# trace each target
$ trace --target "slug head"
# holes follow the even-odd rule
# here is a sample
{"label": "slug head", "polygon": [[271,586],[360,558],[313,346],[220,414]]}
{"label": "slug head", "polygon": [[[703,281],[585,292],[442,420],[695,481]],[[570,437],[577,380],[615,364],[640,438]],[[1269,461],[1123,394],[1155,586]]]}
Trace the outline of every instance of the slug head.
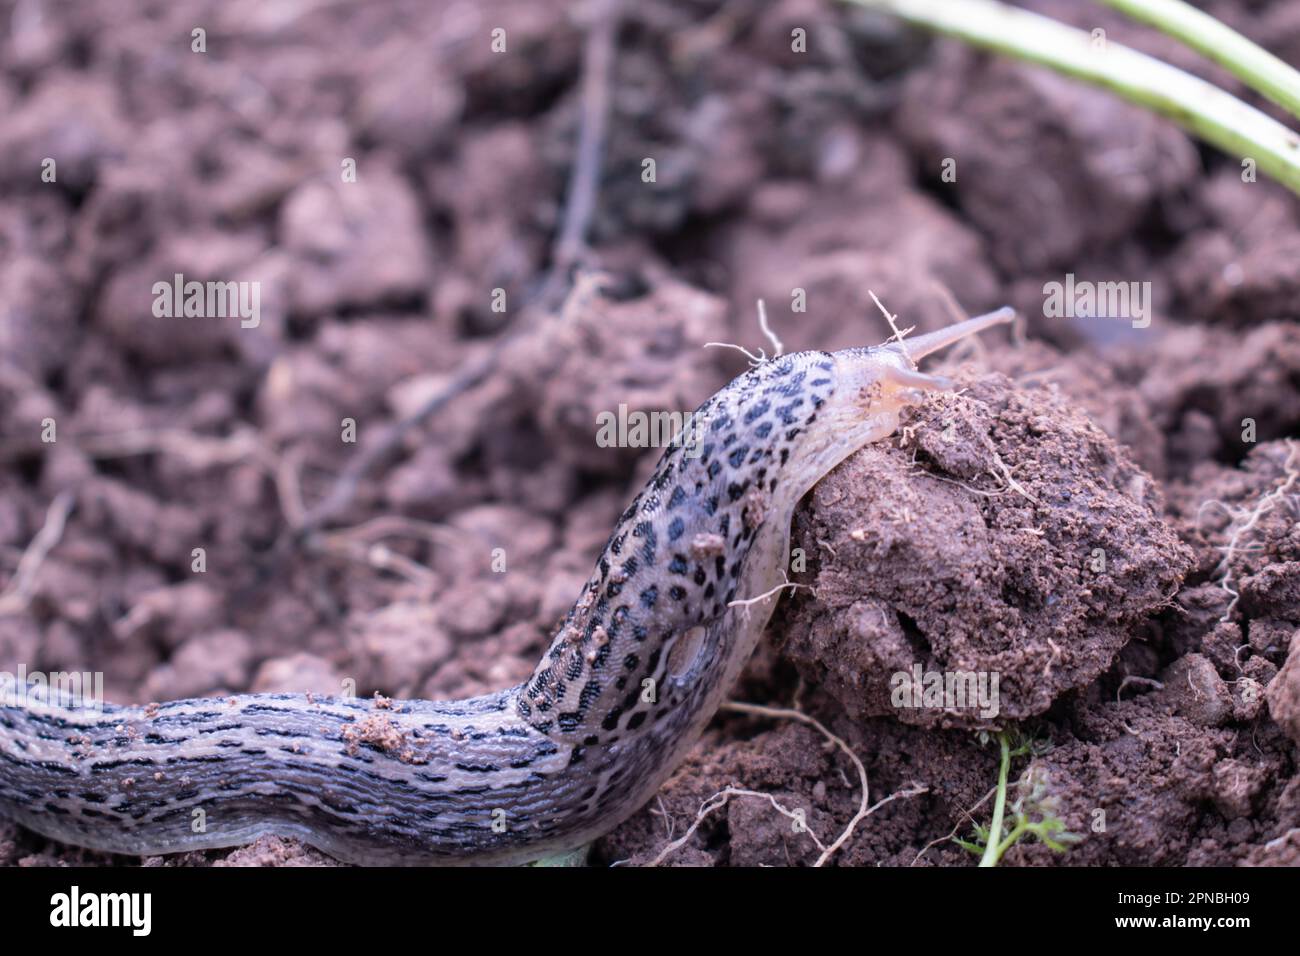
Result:
{"label": "slug head", "polygon": [[901,408],[919,403],[927,391],[949,389],[953,383],[946,377],[921,373],[917,368],[918,360],[994,325],[1012,322],[1016,314],[1010,307],[959,322],[935,332],[907,339],[896,340],[880,346],[848,349],[834,353],[841,375],[839,387],[861,414],[882,416],[896,428]]}
{"label": "slug head", "polygon": [[837,375],[835,391],[818,415],[818,429],[810,430],[803,444],[797,488],[809,488],[843,459],[861,447],[887,437],[897,429],[902,408],[919,403],[927,391],[952,388],[951,379],[917,371],[916,362],[923,357],[992,326],[1011,322],[1015,316],[1013,309],[1007,308],[960,322],[938,331],[873,347],[850,348],[833,353]]}

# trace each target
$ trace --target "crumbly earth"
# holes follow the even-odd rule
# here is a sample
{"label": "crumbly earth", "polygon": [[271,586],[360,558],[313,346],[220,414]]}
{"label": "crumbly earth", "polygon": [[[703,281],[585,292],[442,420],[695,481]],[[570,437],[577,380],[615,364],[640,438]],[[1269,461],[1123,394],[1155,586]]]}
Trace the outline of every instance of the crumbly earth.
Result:
{"label": "crumbly earth", "polygon": [[[793,533],[805,560],[734,698],[812,715],[862,760],[873,802],[900,793],[862,821],[830,860],[839,865],[968,865],[974,858],[948,838],[986,820],[998,753],[987,731],[1007,727],[1035,744],[1014,766],[1018,795],[1080,837],[1062,854],[1028,841],[1008,852],[1007,865],[1295,865],[1300,859],[1300,205],[1285,191],[1103,93],[916,34],[863,11],[819,0],[626,3],[588,275],[552,317],[531,306],[547,284],[581,109],[582,22],[566,5],[494,0],[444,10],[423,2],[303,5],[291,16],[253,0],[52,4],[45,18],[0,3],[0,259],[0,594],[62,492],[74,509],[15,611],[0,612],[0,669],[102,671],[108,698],[136,702],[252,690],[465,697],[524,680],[658,451],[597,444],[601,412],[689,411],[745,366],[713,340],[757,347],[756,298],[788,350],[872,344],[890,335],[867,290],[921,331],[1008,302],[1026,317],[1014,339],[988,333],[947,359],[962,388],[917,408],[894,439],[850,458],[804,500]],[[674,865],[808,865],[840,834],[863,799],[856,766],[816,728],[792,719],[724,711],[653,803],[598,843],[593,860]],[[407,434],[321,535],[301,544],[288,532],[360,448],[490,352],[496,370]],[[151,285],[173,275],[261,282],[261,321],[153,319]],[[1045,315],[1044,286],[1068,275],[1150,283],[1151,325]],[[912,666],[999,676],[997,710],[895,707],[891,679]],[[1214,0],[1208,8],[1291,62],[1300,61],[1300,13],[1284,0]],[[1045,0],[1029,4],[1233,84],[1180,49],[1096,6]],[[144,860],[144,865],[328,865],[333,861],[292,841],[268,839],[249,847]],[[0,865],[139,864],[75,849],[0,823]],[[728,785],[765,795],[730,797],[675,848],[708,799]],[[208,53],[189,51],[194,24],[208,24]],[[507,28],[508,55],[490,52],[490,29]],[[808,30],[808,53],[790,51],[794,28]],[[57,182],[40,182],[43,158],[57,158]],[[640,180],[646,156],[658,161],[653,188]],[[341,182],[343,159],[357,160],[357,182]],[[357,422],[357,443],[341,441],[344,418]]]}

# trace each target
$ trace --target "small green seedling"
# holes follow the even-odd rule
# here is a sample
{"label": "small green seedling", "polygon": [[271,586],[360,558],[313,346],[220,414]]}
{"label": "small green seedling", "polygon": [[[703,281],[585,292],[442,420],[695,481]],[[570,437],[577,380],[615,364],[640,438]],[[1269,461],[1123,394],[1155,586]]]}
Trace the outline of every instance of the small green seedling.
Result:
{"label": "small green seedling", "polygon": [[[955,843],[981,857],[979,867],[995,867],[1007,851],[1024,837],[1035,837],[1055,852],[1063,852],[1083,838],[1068,831],[1065,822],[1055,815],[1057,799],[1050,793],[1048,775],[1044,769],[1032,762],[1016,784],[1016,797],[1011,806],[1011,822],[1004,826],[1010,762],[1017,757],[1042,755],[1051,745],[1014,731],[1002,731],[997,734],[1001,755],[993,818],[988,828],[975,824],[971,840],[954,839]],[[992,737],[986,732],[980,732],[981,742],[986,742]],[[990,834],[997,834],[997,839],[990,839]]]}
{"label": "small green seedling", "polygon": [[553,855],[541,858],[525,865],[531,867],[587,867],[589,852],[593,844],[589,843],[581,846],[577,849],[565,852],[560,852]]}

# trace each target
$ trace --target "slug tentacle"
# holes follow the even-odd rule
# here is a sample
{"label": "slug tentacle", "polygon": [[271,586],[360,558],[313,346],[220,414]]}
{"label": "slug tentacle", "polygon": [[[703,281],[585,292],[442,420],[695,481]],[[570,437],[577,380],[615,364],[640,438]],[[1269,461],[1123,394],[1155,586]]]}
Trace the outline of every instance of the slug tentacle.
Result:
{"label": "slug tentacle", "polygon": [[789,525],[799,499],[847,455],[894,432],[901,409],[947,381],[915,371],[914,360],[996,323],[1011,321],[1008,309],[927,335],[874,348],[803,352],[772,359],[740,376],[699,407],[686,440],[666,450],[652,476],[621,515],[588,581],[530,678],[518,687],[466,701],[446,702],[327,699],[298,695],[253,695],[96,710],[38,688],[0,688],[0,813],[36,831],[77,845],[139,855],[235,845],[268,833],[295,837],[351,863],[513,863],[572,849],[615,827],[648,801],[696,740],[761,637],[789,568]]}
{"label": "slug tentacle", "polygon": [[1003,307],[997,310],[959,322],[934,332],[899,340],[884,347],[903,352],[914,366],[917,361],[965,338],[998,324],[1008,324],[1015,320],[1015,311],[1009,307]]}

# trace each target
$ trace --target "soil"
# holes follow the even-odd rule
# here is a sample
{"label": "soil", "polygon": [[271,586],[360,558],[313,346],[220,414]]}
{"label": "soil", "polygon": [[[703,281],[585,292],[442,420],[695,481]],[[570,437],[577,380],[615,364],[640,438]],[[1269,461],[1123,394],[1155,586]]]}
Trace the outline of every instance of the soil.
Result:
{"label": "soil", "polygon": [[[102,671],[108,698],[136,702],[257,690],[465,697],[525,678],[658,452],[596,445],[596,417],[603,410],[690,410],[745,366],[740,354],[705,342],[759,344],[756,298],[789,350],[872,344],[890,335],[867,290],[921,331],[1009,302],[1026,318],[1013,336],[987,334],[942,362],[961,386],[914,409],[895,438],[854,455],[810,493],[795,518],[794,542],[807,557],[734,697],[813,716],[863,760],[872,802],[911,789],[865,818],[830,860],[837,865],[972,865],[975,857],[949,839],[988,819],[1000,728],[1032,743],[1012,768],[1022,805],[1055,815],[1077,839],[1062,853],[1028,840],[1008,851],[1006,865],[1267,865],[1300,863],[1300,203],[1270,181],[1244,182],[1238,163],[1103,93],[823,0],[669,0],[625,5],[588,269],[555,316],[532,307],[548,279],[581,110],[584,21],[565,4],[501,0],[448,7],[420,2],[263,4],[250,0],[31,5],[0,1],[0,249],[0,592],[63,492],[74,508],[16,612],[0,615],[0,669]],[[653,861],[727,785],[769,794],[829,845],[863,799],[855,765],[813,725],[725,710],[651,805],[596,844],[597,863]],[[763,797],[733,796],[664,860],[669,865],[805,865],[818,859],[817,843]],[[289,532],[352,458],[458,373],[492,352],[496,370],[403,437],[323,534],[304,543]],[[261,281],[261,321],[152,319],[152,283],[175,274]],[[1150,282],[1152,323],[1046,316],[1043,285],[1065,278]],[[999,712],[894,704],[891,677],[912,667],[999,675]],[[1300,59],[1300,15],[1283,0],[1219,0],[1209,9],[1292,63]],[[1031,5],[1172,59],[1236,90],[1232,80],[1114,14],[1047,0]],[[144,860],[144,865],[318,865],[329,858],[278,838],[249,847]],[[139,863],[77,850],[0,823],[0,864]],[[207,53],[190,51],[194,25],[207,25]],[[493,27],[507,29],[507,54],[490,52]],[[57,158],[57,182],[40,182],[43,158]],[[791,52],[792,29],[807,30],[808,53]],[[654,186],[641,182],[642,158],[657,159]],[[344,158],[356,159],[357,182],[341,182]],[[366,739],[392,736],[380,717]]]}

